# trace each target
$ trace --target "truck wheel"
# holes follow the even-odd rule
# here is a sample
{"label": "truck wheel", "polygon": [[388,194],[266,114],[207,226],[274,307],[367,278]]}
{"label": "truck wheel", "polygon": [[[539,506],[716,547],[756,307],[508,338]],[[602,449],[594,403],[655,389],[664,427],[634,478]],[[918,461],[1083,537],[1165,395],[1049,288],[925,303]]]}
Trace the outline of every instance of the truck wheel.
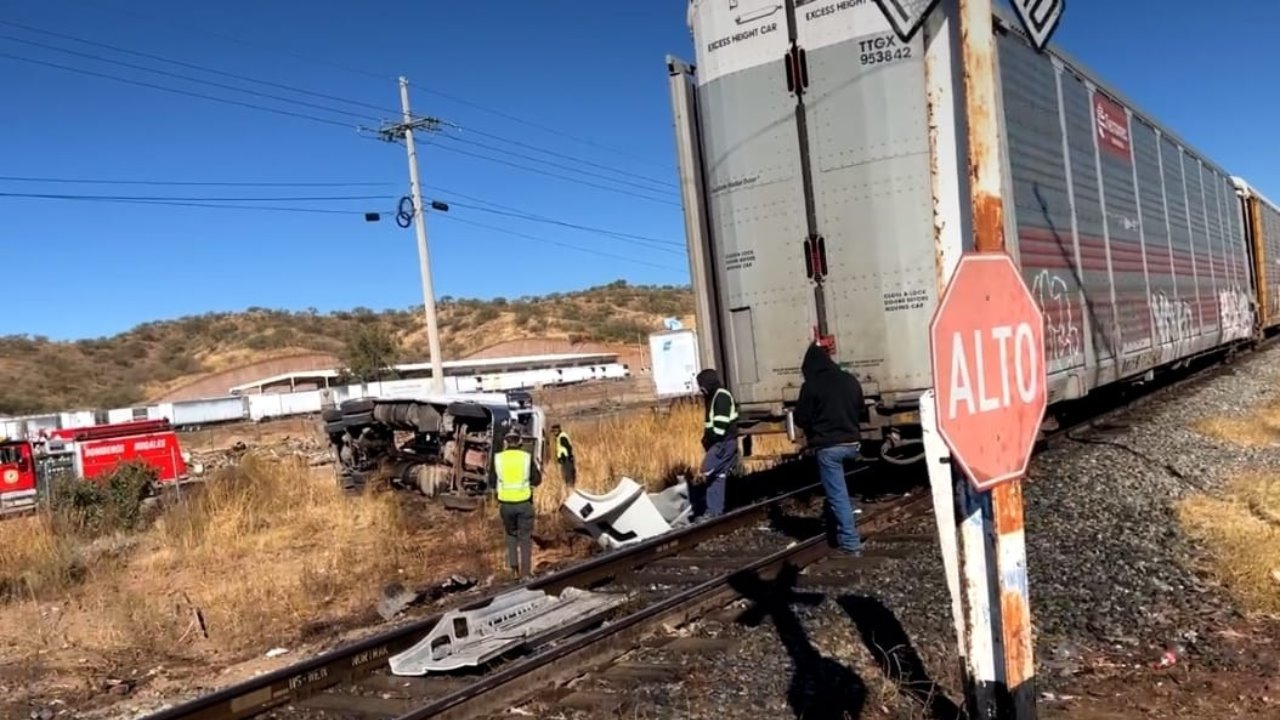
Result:
{"label": "truck wheel", "polygon": [[341,420],[343,416],[342,411],[336,408],[327,408],[321,411],[321,418],[324,422],[329,423]]}
{"label": "truck wheel", "polygon": [[333,422],[326,422],[324,428],[325,432],[329,435],[341,435],[345,430],[347,426],[345,422],[340,420]]}

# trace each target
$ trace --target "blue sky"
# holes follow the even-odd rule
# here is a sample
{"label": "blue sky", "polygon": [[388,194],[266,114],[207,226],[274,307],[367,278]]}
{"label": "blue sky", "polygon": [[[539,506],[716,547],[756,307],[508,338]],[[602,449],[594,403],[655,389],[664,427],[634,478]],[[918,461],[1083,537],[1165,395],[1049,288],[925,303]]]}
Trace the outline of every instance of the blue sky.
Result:
{"label": "blue sky", "polygon": [[[550,0],[460,3],[395,1],[373,5],[331,0],[179,4],[154,0],[0,0],[0,20],[363,103],[344,104],[0,24],[0,176],[214,182],[356,182],[382,185],[335,187],[274,187],[47,184],[0,180],[0,193],[239,198],[380,196],[369,200],[288,201],[276,205],[356,211],[390,209],[407,189],[404,149],[357,133],[398,109],[397,74],[411,78],[414,112],[438,116],[463,128],[420,148],[426,194],[453,202],[450,214],[428,216],[437,295],[517,297],[626,279],[637,284],[687,282],[663,57],[669,52],[693,59],[683,0],[595,3]],[[414,235],[391,222],[365,223],[359,215],[271,212],[0,197],[0,244],[8,271],[0,332],[41,334],[60,339],[108,335],[148,320],[255,306],[293,308],[405,307],[421,302]],[[1274,197],[1280,196],[1280,146],[1271,130],[1280,102],[1266,87],[1276,76],[1273,29],[1280,24],[1280,4],[1270,0],[1233,0],[1231,16],[1216,22],[1193,0],[1071,0],[1056,41],[1197,148]],[[312,115],[337,125],[229,105],[4,58],[16,56]],[[252,96],[108,63],[108,58],[355,113],[349,115]],[[512,211],[646,238],[605,235],[514,217]],[[541,174],[482,159],[477,155],[538,169]],[[1246,113],[1241,98],[1256,91]]]}

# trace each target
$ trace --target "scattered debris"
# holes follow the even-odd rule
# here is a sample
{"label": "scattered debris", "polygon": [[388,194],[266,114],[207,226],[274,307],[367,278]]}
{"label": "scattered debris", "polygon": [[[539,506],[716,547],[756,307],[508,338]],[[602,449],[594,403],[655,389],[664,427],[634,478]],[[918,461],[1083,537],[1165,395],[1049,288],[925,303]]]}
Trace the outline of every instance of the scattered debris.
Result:
{"label": "scattered debris", "polygon": [[539,591],[520,588],[499,596],[483,607],[447,612],[423,639],[407,650],[391,657],[389,662],[392,673],[401,676],[418,676],[476,666],[523,646],[529,639],[600,614],[621,604],[626,596],[566,588],[558,597]]}
{"label": "scattered debris", "polygon": [[225,448],[192,452],[193,461],[201,463],[207,472],[236,465],[248,454],[260,455],[271,458],[292,457],[304,458],[310,466],[315,467],[333,464],[334,456],[315,439],[287,437],[259,445],[250,444],[240,440]]}
{"label": "scattered debris", "polygon": [[458,575],[452,575],[441,583],[417,590],[410,590],[398,583],[393,583],[384,588],[382,597],[378,602],[376,608],[380,616],[385,620],[392,619],[411,606],[435,601],[446,595],[464,591],[474,587],[477,583],[476,579]]}
{"label": "scattered debris", "polygon": [[561,506],[561,513],[582,532],[588,534],[605,549],[613,549],[640,542],[688,524],[692,513],[687,482],[682,482],[657,493],[646,493],[643,485],[628,477],[623,477],[615,488],[603,494],[591,494],[575,489]]}
{"label": "scattered debris", "polygon": [[270,650],[265,653],[265,658],[276,658],[288,653],[289,651],[288,649],[282,648],[277,647]]}

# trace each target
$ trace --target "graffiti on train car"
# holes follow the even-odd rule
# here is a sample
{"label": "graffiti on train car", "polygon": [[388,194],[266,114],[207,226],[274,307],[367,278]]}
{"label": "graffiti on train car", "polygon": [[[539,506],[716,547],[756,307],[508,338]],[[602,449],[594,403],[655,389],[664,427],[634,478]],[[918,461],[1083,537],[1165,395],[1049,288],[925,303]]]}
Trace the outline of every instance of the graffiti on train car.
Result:
{"label": "graffiti on train car", "polygon": [[1219,310],[1222,321],[1222,328],[1223,340],[1236,340],[1249,338],[1253,334],[1254,322],[1253,304],[1251,297],[1238,288],[1222,289],[1218,296]]}
{"label": "graffiti on train car", "polygon": [[1150,305],[1157,343],[1162,350],[1172,347],[1177,354],[1183,352],[1187,343],[1195,337],[1193,314],[1191,304],[1187,300],[1169,296],[1163,291],[1152,292]]}
{"label": "graffiti on train car", "polygon": [[1032,284],[1032,293],[1041,309],[1044,318],[1045,350],[1047,358],[1050,363],[1079,355],[1083,351],[1081,330],[1075,316],[1075,294],[1071,292],[1069,285],[1062,277],[1048,270],[1041,270],[1035,277]]}

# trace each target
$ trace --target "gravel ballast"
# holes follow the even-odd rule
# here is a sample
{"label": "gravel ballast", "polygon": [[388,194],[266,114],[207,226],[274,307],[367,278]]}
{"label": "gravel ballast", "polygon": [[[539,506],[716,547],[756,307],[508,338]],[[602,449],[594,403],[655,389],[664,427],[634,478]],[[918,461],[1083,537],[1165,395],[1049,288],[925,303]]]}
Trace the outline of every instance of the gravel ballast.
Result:
{"label": "gravel ballast", "polygon": [[[1134,407],[1110,416],[1099,427],[1055,439],[1033,462],[1025,490],[1029,577],[1038,668],[1037,689],[1047,705],[1065,688],[1102,668],[1144,668],[1158,662],[1166,650],[1174,650],[1179,663],[1218,668],[1240,666],[1236,651],[1220,650],[1214,639],[1244,618],[1224,590],[1195,571],[1205,552],[1182,535],[1175,514],[1176,503],[1192,494],[1218,492],[1243,470],[1280,467],[1280,448],[1249,449],[1201,435],[1192,427],[1203,419],[1239,415],[1277,398],[1280,350],[1270,349],[1138,402]],[[787,587],[771,587],[753,602],[742,602],[757,626],[704,624],[689,629],[694,634],[742,636],[733,650],[714,657],[688,658],[688,670],[679,681],[640,689],[609,688],[607,682],[584,678],[583,686],[625,691],[636,703],[626,717],[647,718],[829,717],[910,718],[950,714],[959,689],[954,628],[932,516],[895,531],[925,533],[931,542],[880,544],[879,553],[891,548],[889,561],[861,566],[844,576],[824,574],[821,564],[802,575],[789,601]],[[671,661],[639,652],[631,661]],[[571,711],[553,711],[545,717],[580,717]]]}

